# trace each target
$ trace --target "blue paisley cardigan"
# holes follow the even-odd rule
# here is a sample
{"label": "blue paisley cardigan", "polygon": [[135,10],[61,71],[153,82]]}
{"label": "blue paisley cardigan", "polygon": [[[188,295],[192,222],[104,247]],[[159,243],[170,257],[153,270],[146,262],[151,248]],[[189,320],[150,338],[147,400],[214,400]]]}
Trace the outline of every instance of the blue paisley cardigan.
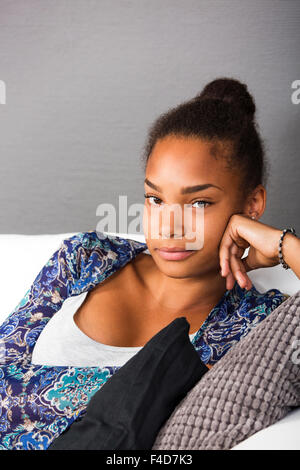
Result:
{"label": "blue paisley cardigan", "polygon": [[[96,230],[79,233],[62,241],[61,245],[41,270],[19,304],[0,327],[0,449],[47,449],[53,440],[71,425],[79,416],[83,415],[90,399],[101,387],[120,367],[111,365],[100,367],[48,366],[31,363],[32,352],[39,335],[49,320],[62,306],[64,300],[90,290],[133,259],[148,247],[145,243],[101,233],[101,238]],[[234,289],[226,291],[223,297],[213,309],[191,342],[204,363],[214,364],[235,344],[285,300],[288,296],[275,289],[262,293],[258,292],[254,286],[248,292],[235,283]]]}

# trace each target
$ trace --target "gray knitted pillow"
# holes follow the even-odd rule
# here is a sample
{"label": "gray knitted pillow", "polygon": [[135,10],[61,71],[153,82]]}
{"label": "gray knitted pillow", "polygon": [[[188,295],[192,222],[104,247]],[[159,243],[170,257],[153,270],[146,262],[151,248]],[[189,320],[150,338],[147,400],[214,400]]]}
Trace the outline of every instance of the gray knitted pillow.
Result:
{"label": "gray knitted pillow", "polygon": [[207,372],[176,407],[157,435],[152,449],[159,450],[167,449],[172,450],[182,449],[195,450],[228,450],[258,431],[271,425],[285,416],[294,407],[300,407],[300,374],[299,353],[295,347],[300,338],[300,290],[275,309],[245,337],[237,343]]}

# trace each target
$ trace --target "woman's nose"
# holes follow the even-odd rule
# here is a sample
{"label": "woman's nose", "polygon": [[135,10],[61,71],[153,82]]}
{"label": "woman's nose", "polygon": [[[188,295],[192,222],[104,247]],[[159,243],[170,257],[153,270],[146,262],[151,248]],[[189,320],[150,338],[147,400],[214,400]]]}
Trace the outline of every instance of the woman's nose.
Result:
{"label": "woman's nose", "polygon": [[184,227],[183,210],[179,204],[175,204],[173,205],[164,207],[161,212],[160,217],[160,228],[159,233],[161,238],[184,238]]}

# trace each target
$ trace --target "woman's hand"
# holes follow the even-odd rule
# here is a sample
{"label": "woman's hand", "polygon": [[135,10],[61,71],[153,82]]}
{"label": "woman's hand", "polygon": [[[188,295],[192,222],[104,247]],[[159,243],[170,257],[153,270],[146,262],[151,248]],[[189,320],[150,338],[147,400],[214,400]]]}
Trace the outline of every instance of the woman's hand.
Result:
{"label": "woman's hand", "polygon": [[[219,254],[221,270],[221,275],[226,278],[226,289],[232,289],[236,280],[241,287],[249,290],[252,286],[252,282],[246,273],[248,271],[264,267],[271,267],[279,264],[278,251],[279,242],[282,231],[273,227],[264,224],[247,216],[240,214],[233,214],[230,218],[220,243]],[[247,257],[241,259],[246,248],[250,247]]]}

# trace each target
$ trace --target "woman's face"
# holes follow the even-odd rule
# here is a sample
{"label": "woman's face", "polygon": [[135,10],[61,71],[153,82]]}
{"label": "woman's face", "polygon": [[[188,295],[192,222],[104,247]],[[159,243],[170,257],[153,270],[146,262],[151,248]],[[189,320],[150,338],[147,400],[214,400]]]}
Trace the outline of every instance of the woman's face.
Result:
{"label": "woman's face", "polygon": [[[146,243],[154,261],[161,272],[176,278],[199,276],[219,271],[219,245],[231,214],[244,211],[239,191],[240,176],[232,170],[226,168],[226,159],[221,157],[215,158],[210,152],[213,144],[196,138],[189,138],[169,136],[158,141],[153,150],[147,164],[144,187],[146,196],[144,210],[143,226]],[[189,249],[188,244],[196,241],[195,229],[197,228],[196,220],[205,222],[200,228],[202,237],[198,235],[198,240],[203,239],[203,246],[184,259],[176,260],[166,260],[159,253],[158,249],[164,246],[185,249]],[[182,217],[164,216],[173,204],[180,205]],[[201,190],[182,193],[182,189],[198,185],[213,185]],[[190,225],[185,225],[184,210],[185,203],[190,206]],[[194,231],[194,239],[187,238],[187,226]]]}

